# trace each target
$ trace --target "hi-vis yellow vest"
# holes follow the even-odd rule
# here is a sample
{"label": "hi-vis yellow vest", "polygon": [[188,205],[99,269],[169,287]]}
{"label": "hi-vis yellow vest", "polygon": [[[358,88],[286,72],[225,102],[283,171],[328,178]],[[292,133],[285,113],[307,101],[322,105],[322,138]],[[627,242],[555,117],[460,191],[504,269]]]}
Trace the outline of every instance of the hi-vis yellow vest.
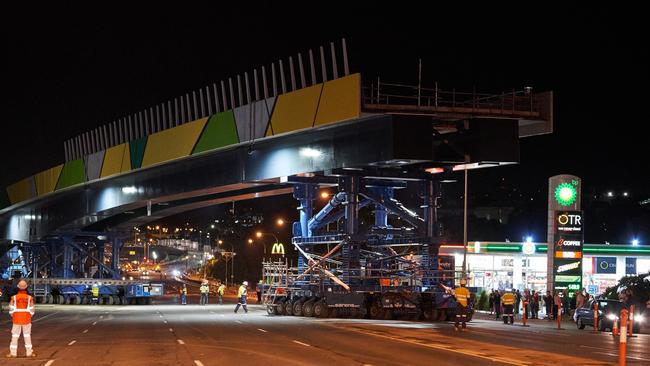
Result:
{"label": "hi-vis yellow vest", "polygon": [[469,290],[467,288],[463,287],[457,287],[454,291],[455,297],[459,304],[460,303],[464,307],[468,306],[468,302],[470,294]]}

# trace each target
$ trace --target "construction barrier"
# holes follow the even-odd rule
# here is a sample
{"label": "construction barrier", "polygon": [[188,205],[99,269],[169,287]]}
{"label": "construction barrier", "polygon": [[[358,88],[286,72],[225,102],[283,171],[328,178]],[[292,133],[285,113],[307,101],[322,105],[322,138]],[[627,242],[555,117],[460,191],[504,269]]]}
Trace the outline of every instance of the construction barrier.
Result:
{"label": "construction barrier", "polygon": [[599,329],[598,324],[598,304],[596,300],[594,303],[594,325],[594,332],[597,333],[598,333]]}
{"label": "construction barrier", "polygon": [[522,318],[523,326],[527,326],[527,307],[528,303],[529,302],[525,301],[523,303],[523,316]]}
{"label": "construction barrier", "polygon": [[627,333],[628,309],[622,309],[620,315],[621,323],[619,343],[619,366],[625,366],[626,362],[626,353]]}
{"label": "construction barrier", "polygon": [[629,317],[629,337],[633,337],[634,319],[634,305],[632,305],[630,306]]}
{"label": "construction barrier", "polygon": [[562,306],[558,306],[557,315],[557,328],[558,330],[561,329],[561,320]]}

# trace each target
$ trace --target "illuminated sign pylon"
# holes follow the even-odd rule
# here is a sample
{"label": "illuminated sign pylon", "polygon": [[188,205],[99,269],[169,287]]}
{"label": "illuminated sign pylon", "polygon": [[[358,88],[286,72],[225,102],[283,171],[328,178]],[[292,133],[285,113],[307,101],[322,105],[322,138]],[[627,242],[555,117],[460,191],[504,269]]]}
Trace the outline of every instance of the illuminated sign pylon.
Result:
{"label": "illuminated sign pylon", "polygon": [[272,249],[272,254],[285,255],[285,251],[284,246],[282,243],[274,243]]}

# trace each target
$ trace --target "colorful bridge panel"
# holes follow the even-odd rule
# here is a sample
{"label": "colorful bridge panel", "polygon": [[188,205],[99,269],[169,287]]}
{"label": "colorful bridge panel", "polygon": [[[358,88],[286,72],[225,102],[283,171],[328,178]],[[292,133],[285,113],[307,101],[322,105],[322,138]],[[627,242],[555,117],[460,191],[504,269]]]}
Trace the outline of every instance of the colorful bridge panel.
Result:
{"label": "colorful bridge panel", "polygon": [[85,176],[84,159],[78,159],[65,163],[61,172],[56,189],[57,190],[85,182]]}
{"label": "colorful bridge panel", "polygon": [[62,164],[46,170],[35,175],[35,180],[37,192],[37,195],[40,196],[54,191],[57,185],[61,172],[63,168],[63,164]]}
{"label": "colorful bridge panel", "polygon": [[230,110],[213,115],[209,118],[195,147],[192,154],[198,153],[238,143],[237,129],[233,112]]}
{"label": "colorful bridge panel", "polygon": [[101,178],[124,172],[131,170],[130,152],[126,142],[109,148],[105,151],[103,163],[101,169],[100,178]]}
{"label": "colorful bridge panel", "polygon": [[34,176],[31,176],[20,181],[10,185],[7,188],[7,193],[9,197],[11,204],[15,204],[19,202],[24,201],[36,197],[36,188]]}
{"label": "colorful bridge panel", "polygon": [[314,126],[322,125],[359,117],[361,108],[361,98],[360,91],[361,87],[360,80],[360,74],[357,73],[327,82],[324,84],[315,121]]}
{"label": "colorful bridge panel", "polygon": [[248,141],[264,137],[267,127],[270,115],[270,112],[266,104],[273,104],[272,100],[267,103],[268,100],[273,98],[269,98],[266,100],[262,100],[243,106],[235,108],[234,112],[239,139],[240,142]]}
{"label": "colorful bridge panel", "polygon": [[266,136],[270,136],[301,129],[313,127],[317,111],[320,95],[322,90],[323,84],[316,84],[316,85],[284,94],[278,96],[271,120],[270,128],[266,131]]}
{"label": "colorful bridge panel", "polygon": [[129,142],[130,155],[131,169],[137,169],[141,167],[144,155],[145,148],[147,143],[147,136],[140,138]]}
{"label": "colorful bridge panel", "polygon": [[203,118],[198,120],[181,125],[149,136],[146,147],[142,163],[142,167],[150,166],[159,163],[190,155],[194,148],[202,131],[207,122],[208,118]]}
{"label": "colorful bridge panel", "polygon": [[89,181],[99,179],[101,175],[101,171],[104,159],[105,154],[106,150],[102,150],[84,157],[85,162],[86,174],[86,180]]}

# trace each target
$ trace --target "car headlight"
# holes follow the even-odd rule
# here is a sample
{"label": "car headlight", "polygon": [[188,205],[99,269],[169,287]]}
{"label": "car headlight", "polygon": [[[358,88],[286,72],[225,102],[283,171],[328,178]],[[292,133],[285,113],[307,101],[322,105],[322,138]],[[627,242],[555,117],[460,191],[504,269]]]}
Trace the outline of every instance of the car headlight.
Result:
{"label": "car headlight", "polygon": [[611,320],[615,320],[619,318],[617,316],[613,314],[609,314],[608,316],[607,314],[607,318]]}
{"label": "car headlight", "polygon": [[638,323],[643,323],[645,319],[644,318],[643,316],[639,315],[634,317],[634,321]]}

